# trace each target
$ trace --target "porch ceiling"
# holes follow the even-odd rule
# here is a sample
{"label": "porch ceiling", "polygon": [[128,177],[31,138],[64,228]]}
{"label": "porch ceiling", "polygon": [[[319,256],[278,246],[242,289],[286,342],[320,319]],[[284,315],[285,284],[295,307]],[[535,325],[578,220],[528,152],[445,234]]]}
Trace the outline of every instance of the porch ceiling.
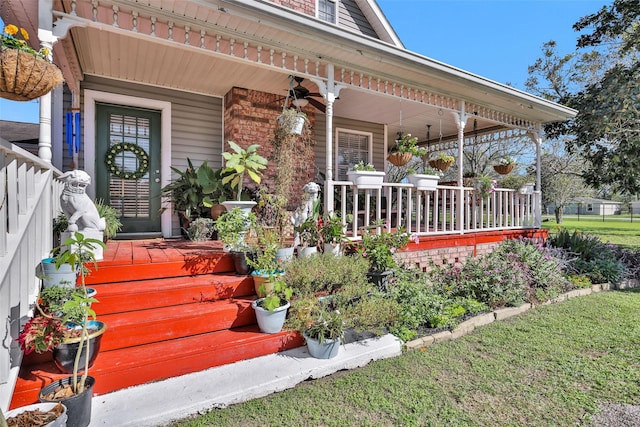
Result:
{"label": "porch ceiling", "polygon": [[[363,73],[366,79],[373,78],[458,101],[522,119],[532,123],[553,121],[572,116],[572,111],[525,93],[383,42],[328,25],[310,17],[264,1],[250,0],[193,0],[189,1],[109,0],[78,0],[72,4],[68,1],[54,0],[53,7],[56,14],[78,20],[79,26],[74,26],[54,49],[54,58],[66,58],[60,65],[68,81],[82,79],[83,73],[213,96],[222,96],[235,86],[287,96],[291,70],[242,60],[243,42],[294,55],[313,61],[335,64],[337,74],[342,69]],[[431,137],[456,137],[457,129],[451,110],[405,99],[380,91],[367,91],[348,85],[334,105],[334,115],[389,125],[390,136],[401,130],[422,138],[426,135],[427,125],[431,125]],[[0,9],[3,19],[18,23],[32,34],[37,34],[38,0],[3,0]],[[228,39],[237,39],[235,55],[215,53],[215,46],[200,47],[199,33],[202,29],[210,37],[216,34]],[[481,114],[476,118],[478,129],[496,129],[497,122]],[[319,91],[314,83],[307,79],[302,83],[313,92]],[[166,34],[157,36],[152,29],[156,22]],[[464,130],[470,133],[474,120],[469,119]]]}
{"label": "porch ceiling", "polygon": [[[233,86],[282,95],[283,103],[289,88],[289,72],[274,70],[267,67],[249,66],[245,63],[233,60],[202,49],[196,50],[172,43],[160,43],[156,40],[100,30],[92,27],[75,27],[71,32],[80,67],[85,74],[99,76],[208,95],[223,97]],[[431,138],[438,137],[441,122],[443,136],[456,136],[457,128],[451,112],[383,94],[374,94],[345,87],[334,104],[334,116],[388,125],[391,137],[401,130],[417,136],[422,140],[426,139],[427,125],[431,125]],[[301,84],[313,92],[319,92],[318,86],[306,78]],[[493,127],[496,123],[478,118],[478,129]],[[472,121],[468,120],[466,130],[472,129]],[[320,97],[316,98],[324,104],[325,100]]]}

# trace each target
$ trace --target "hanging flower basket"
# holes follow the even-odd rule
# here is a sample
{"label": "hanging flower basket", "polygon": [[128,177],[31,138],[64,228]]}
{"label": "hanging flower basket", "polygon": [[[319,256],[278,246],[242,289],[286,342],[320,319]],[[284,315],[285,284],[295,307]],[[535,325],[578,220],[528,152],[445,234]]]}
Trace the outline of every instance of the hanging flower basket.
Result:
{"label": "hanging flower basket", "polygon": [[32,54],[14,49],[5,49],[0,54],[0,97],[16,101],[29,101],[40,97],[49,92],[63,81],[63,77],[61,72],[56,65],[39,58]]}
{"label": "hanging flower basket", "polygon": [[493,166],[495,171],[500,174],[503,175],[509,174],[514,168],[515,164],[511,163],[513,164],[505,164],[495,165]]}
{"label": "hanging flower basket", "polygon": [[398,167],[406,165],[411,159],[413,157],[412,153],[408,152],[393,152],[388,155],[387,160],[395,166],[399,166]]}
{"label": "hanging flower basket", "polygon": [[437,169],[441,171],[444,171],[448,169],[453,163],[453,161],[449,161],[449,162],[442,159],[431,159],[433,160],[429,160],[429,164],[432,168]]}

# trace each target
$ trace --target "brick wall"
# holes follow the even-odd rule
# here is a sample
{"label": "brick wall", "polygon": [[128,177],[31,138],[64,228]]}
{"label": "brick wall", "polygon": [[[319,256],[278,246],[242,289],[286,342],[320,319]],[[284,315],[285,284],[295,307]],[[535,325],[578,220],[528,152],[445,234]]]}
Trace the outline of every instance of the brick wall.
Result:
{"label": "brick wall", "polygon": [[315,16],[316,0],[270,0],[274,3],[282,6],[311,16]]}
{"label": "brick wall", "polygon": [[[232,140],[244,148],[252,144],[260,144],[259,154],[268,159],[273,155],[273,146],[272,142],[277,116],[281,113],[284,100],[282,95],[273,94],[234,87],[225,96],[225,110],[224,114],[225,126],[224,137],[226,141]],[[315,171],[314,164],[313,150],[309,150],[309,158],[299,159],[300,167],[296,169],[294,182],[300,187],[292,192],[297,198],[302,192],[302,188],[306,183],[314,180]],[[263,184],[273,191],[277,167],[270,161],[262,179]],[[312,131],[312,139],[316,140],[313,131],[315,123],[315,114],[312,108],[303,109],[310,123]],[[245,187],[255,190],[257,186],[247,178],[245,178]],[[300,201],[294,199],[289,202],[295,206]],[[225,151],[229,147],[225,145]]]}
{"label": "brick wall", "polygon": [[421,237],[419,244],[409,243],[406,249],[396,254],[397,259],[409,266],[416,266],[425,271],[429,270],[432,261],[435,265],[456,264],[464,264],[468,258],[485,255],[491,252],[505,239],[516,239],[521,237],[547,239],[548,230],[541,229],[539,230],[510,230],[481,232],[462,235],[433,236]]}

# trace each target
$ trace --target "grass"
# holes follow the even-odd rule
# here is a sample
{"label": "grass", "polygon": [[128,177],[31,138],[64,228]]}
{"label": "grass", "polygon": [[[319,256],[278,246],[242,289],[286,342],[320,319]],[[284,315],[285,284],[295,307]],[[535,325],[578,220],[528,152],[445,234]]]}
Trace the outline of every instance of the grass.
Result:
{"label": "grass", "polygon": [[[640,219],[633,222],[622,220],[608,220],[603,222],[601,218],[588,218],[580,217],[580,221],[576,217],[570,218],[565,217],[560,227],[564,228],[571,232],[578,230],[584,233],[598,235],[603,242],[640,248]],[[550,220],[542,223],[542,226],[549,229],[551,233],[558,229],[555,219],[551,218]]]}
{"label": "grass", "polygon": [[304,383],[293,389],[181,421],[173,426],[261,426],[265,425],[382,426],[484,426],[488,425],[515,426],[584,425],[603,402],[637,404],[640,399],[640,325],[637,321],[640,292],[635,290],[600,293],[534,309],[520,316],[486,326],[458,340],[407,353],[396,358],[375,362],[363,368]]}

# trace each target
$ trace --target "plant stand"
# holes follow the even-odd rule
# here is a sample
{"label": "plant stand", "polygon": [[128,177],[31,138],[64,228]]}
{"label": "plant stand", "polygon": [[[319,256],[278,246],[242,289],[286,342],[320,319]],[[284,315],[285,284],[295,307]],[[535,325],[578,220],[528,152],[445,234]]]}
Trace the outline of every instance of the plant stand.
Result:
{"label": "plant stand", "polygon": [[381,292],[388,292],[389,282],[390,279],[393,274],[393,270],[388,270],[384,271],[369,271],[367,274],[368,279],[374,284],[376,285]]}

